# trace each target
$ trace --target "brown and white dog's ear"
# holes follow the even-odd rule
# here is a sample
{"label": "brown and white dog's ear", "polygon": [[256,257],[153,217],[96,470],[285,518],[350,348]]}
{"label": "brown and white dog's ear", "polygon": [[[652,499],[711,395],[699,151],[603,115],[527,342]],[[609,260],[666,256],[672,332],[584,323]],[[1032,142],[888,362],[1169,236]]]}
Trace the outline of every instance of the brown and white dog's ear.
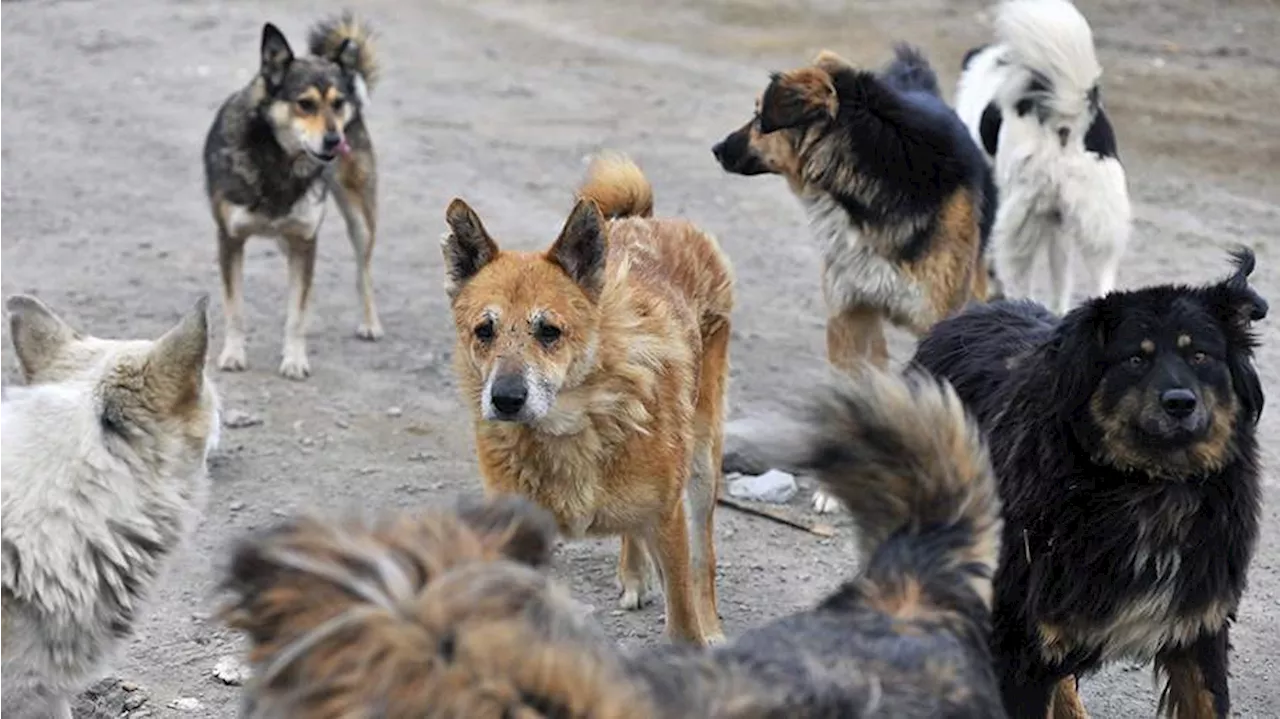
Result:
{"label": "brown and white dog's ear", "polygon": [[519,496],[509,495],[489,498],[481,502],[463,502],[457,508],[458,517],[480,536],[482,542],[513,560],[536,567],[544,566],[550,562],[551,556],[558,530],[555,520],[547,511]]}
{"label": "brown and white dog's ear", "polygon": [[154,394],[171,407],[192,401],[199,397],[203,384],[208,338],[207,308],[208,296],[202,295],[191,310],[172,328],[156,341],[148,356],[146,375],[148,385]]}
{"label": "brown and white dog's ear", "polygon": [[15,295],[8,298],[5,305],[9,315],[10,333],[24,380],[30,382],[34,376],[51,363],[68,343],[81,338],[81,334],[74,330],[46,305],[34,297],[26,295]]}
{"label": "brown and white dog's ear", "polygon": [[499,248],[487,232],[475,211],[463,200],[455,198],[450,204],[446,212],[446,221],[450,229],[441,242],[446,267],[447,279],[446,290],[450,298],[454,298],[466,283],[499,254]]}
{"label": "brown and white dog's ear", "polygon": [[607,238],[604,218],[595,202],[588,200],[579,200],[571,212],[559,237],[547,253],[548,260],[560,266],[594,303],[598,300],[604,287],[607,246]]}
{"label": "brown and white dog's ear", "polygon": [[827,71],[817,67],[809,67],[784,73],[774,74],[770,84],[762,96],[759,111],[761,132],[767,133],[782,129],[796,127],[825,118],[834,118],[838,108],[838,100],[831,76]]}
{"label": "brown and white dog's ear", "polygon": [[290,65],[294,59],[294,54],[282,32],[273,23],[266,23],[263,28],[261,44],[261,74],[271,88],[278,88],[282,83]]}

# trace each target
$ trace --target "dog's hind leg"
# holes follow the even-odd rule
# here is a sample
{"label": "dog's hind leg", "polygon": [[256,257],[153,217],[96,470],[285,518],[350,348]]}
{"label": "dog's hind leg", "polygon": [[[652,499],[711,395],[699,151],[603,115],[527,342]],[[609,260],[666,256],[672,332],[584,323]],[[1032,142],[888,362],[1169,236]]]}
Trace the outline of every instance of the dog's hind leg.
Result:
{"label": "dog's hind leg", "polygon": [[376,210],[376,181],[371,156],[362,160],[353,160],[340,168],[335,197],[345,222],[357,265],[357,290],[361,306],[362,317],[355,333],[359,338],[372,341],[380,339],[384,333],[378,314],[374,297],[371,274],[371,264],[377,229]]}
{"label": "dog's hind leg", "polygon": [[306,333],[310,297],[312,286],[317,248],[316,235],[308,237],[292,236],[283,238],[279,241],[282,251],[287,257],[289,275],[288,302],[281,362],[278,373],[289,379],[302,380],[309,376],[310,370],[307,354]]}
{"label": "dog's hind leg", "polygon": [[648,603],[655,585],[655,571],[650,553],[643,538],[623,534],[622,538],[618,568],[618,579],[621,591],[619,607],[625,610],[638,610]]}
{"label": "dog's hind leg", "polygon": [[219,357],[219,368],[226,371],[241,371],[247,367],[243,299],[243,280],[244,248],[247,237],[233,237],[219,228],[218,239],[219,261],[223,293],[224,329],[224,345]]}
{"label": "dog's hind leg", "polygon": [[1071,297],[1073,278],[1072,268],[1071,245],[1065,232],[1060,227],[1057,232],[1048,233],[1047,242],[1048,262],[1050,278],[1050,306],[1058,315],[1065,315],[1071,307]]}
{"label": "dog's hind leg", "polygon": [[1166,682],[1160,698],[1160,714],[1171,719],[1216,719],[1230,716],[1230,705],[1228,685],[1228,656],[1229,646],[1226,626],[1214,634],[1204,634],[1188,647],[1178,647],[1160,652],[1156,658],[1156,675],[1165,674]]}
{"label": "dog's hind leg", "polygon": [[720,643],[724,638],[718,611],[716,584],[717,566],[714,542],[714,512],[722,478],[720,463],[724,444],[725,395],[728,372],[730,326],[727,319],[720,322],[704,339],[699,374],[698,398],[694,420],[695,435],[690,476],[685,490],[692,546],[691,557],[694,584],[697,594],[699,622],[704,636],[709,643]]}

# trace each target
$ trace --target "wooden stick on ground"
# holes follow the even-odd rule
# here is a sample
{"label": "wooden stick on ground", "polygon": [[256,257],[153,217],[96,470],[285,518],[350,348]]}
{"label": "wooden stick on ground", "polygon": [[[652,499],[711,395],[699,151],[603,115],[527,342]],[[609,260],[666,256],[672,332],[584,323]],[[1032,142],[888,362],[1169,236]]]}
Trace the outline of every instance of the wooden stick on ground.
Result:
{"label": "wooden stick on ground", "polygon": [[819,523],[810,524],[796,520],[779,513],[773,512],[747,504],[726,496],[719,496],[716,501],[720,504],[750,515],[770,520],[774,522],[802,530],[821,537],[831,537],[835,535],[835,529],[831,525]]}

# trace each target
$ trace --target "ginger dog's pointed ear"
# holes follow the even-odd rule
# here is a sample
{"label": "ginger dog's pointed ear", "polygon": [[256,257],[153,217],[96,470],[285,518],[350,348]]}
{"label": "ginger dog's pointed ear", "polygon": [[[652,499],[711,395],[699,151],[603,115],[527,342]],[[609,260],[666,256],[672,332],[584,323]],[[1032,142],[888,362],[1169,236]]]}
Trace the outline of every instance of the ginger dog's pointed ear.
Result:
{"label": "ginger dog's pointed ear", "polygon": [[604,218],[594,201],[580,199],[571,212],[559,237],[547,253],[547,259],[560,266],[594,303],[598,300],[604,285],[607,248],[607,235]]}
{"label": "ginger dog's pointed ear", "polygon": [[454,298],[471,278],[498,256],[499,248],[489,235],[477,214],[466,202],[456,197],[446,210],[446,220],[450,230],[441,241],[446,268],[447,281],[446,290],[450,298]]}

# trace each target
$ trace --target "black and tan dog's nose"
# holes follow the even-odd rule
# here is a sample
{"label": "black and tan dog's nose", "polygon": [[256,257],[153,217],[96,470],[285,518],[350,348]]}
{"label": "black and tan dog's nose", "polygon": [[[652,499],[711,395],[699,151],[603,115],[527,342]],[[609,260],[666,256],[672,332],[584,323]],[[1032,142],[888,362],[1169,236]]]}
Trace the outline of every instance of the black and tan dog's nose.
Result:
{"label": "black and tan dog's nose", "polygon": [[724,160],[723,156],[726,143],[724,140],[715,144],[712,149],[713,154],[717,160],[719,162],[723,164]]}
{"label": "black and tan dog's nose", "polygon": [[1197,397],[1191,390],[1183,388],[1177,388],[1164,391],[1160,398],[1162,408],[1168,415],[1177,419],[1182,419],[1191,415],[1197,408]]}
{"label": "black and tan dog's nose", "polygon": [[342,141],[342,136],[336,132],[327,132],[323,138],[323,148],[325,152],[331,153],[337,150]]}
{"label": "black and tan dog's nose", "polygon": [[491,390],[491,402],[496,410],[506,416],[513,416],[519,413],[525,404],[528,394],[523,377],[519,375],[505,375],[499,377],[495,380]]}

